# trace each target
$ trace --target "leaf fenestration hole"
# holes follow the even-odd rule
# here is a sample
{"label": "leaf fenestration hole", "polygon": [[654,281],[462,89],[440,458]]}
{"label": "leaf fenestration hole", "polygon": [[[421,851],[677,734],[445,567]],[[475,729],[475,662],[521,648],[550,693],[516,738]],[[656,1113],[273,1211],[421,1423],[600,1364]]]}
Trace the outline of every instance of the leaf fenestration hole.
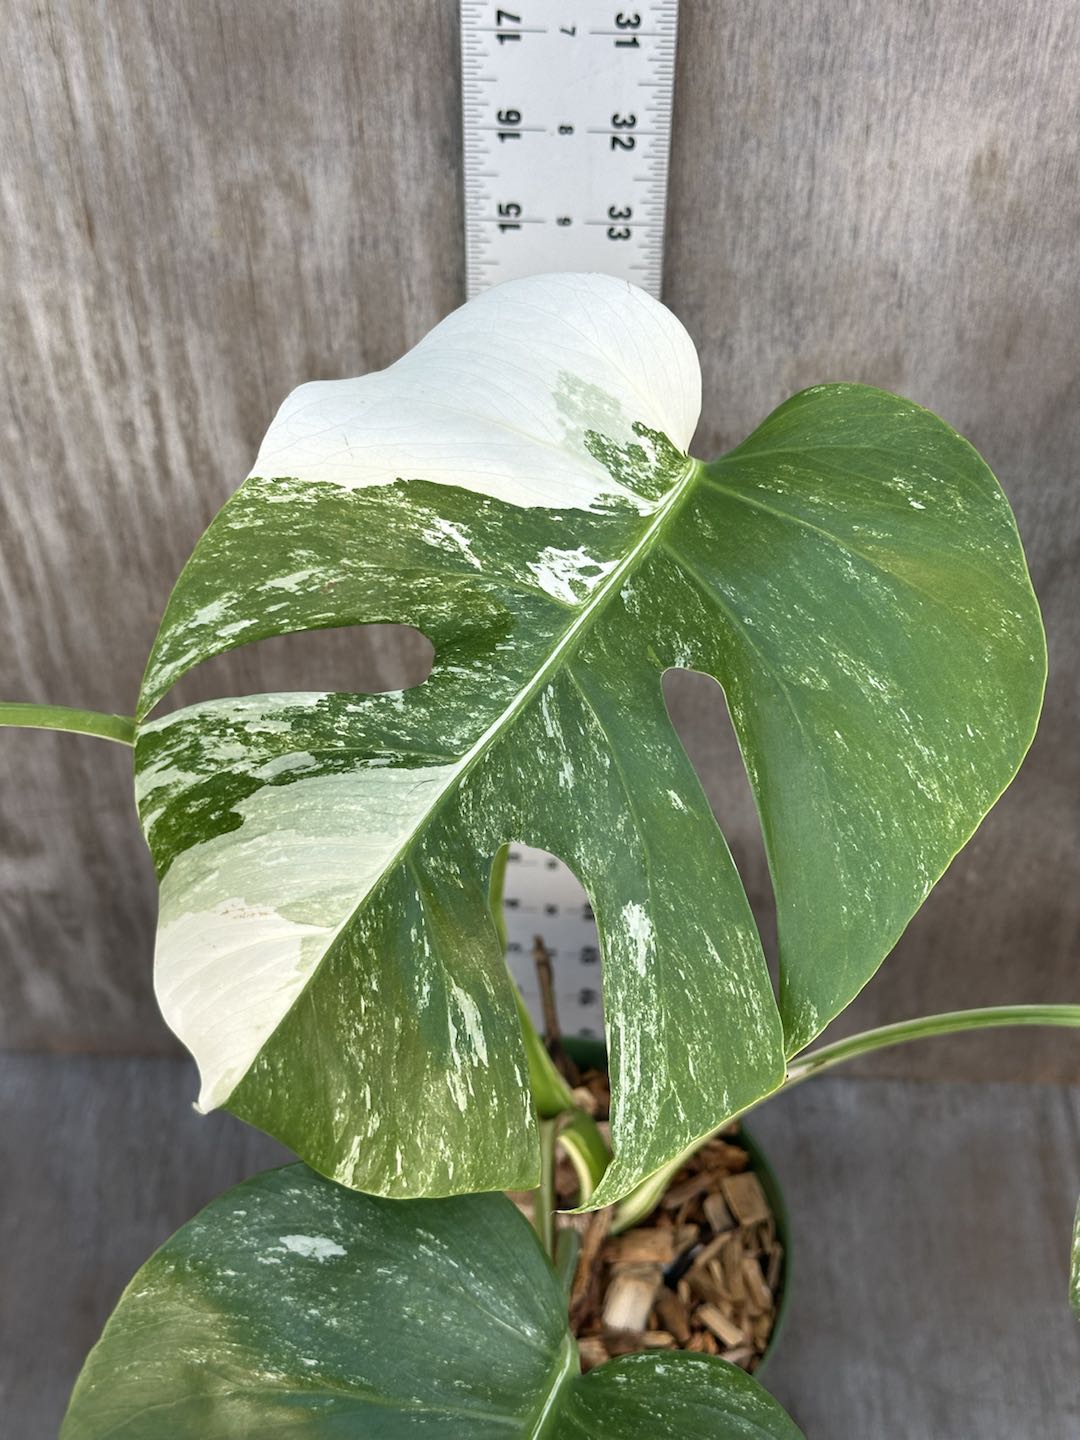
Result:
{"label": "leaf fenestration hole", "polygon": [[672,668],[663,675],[663,691],[668,714],[701,783],[712,810],[724,834],[751,905],[774,980],[776,975],[776,908],[760,823],[722,685],[704,672]]}
{"label": "leaf fenestration hole", "polygon": [[517,843],[510,844],[503,893],[508,965],[538,1031],[545,1031],[540,981],[534,955],[535,938],[539,936],[550,956],[553,995],[562,1035],[604,1039],[601,963],[597,929],[587,894],[576,875],[563,861],[545,851]]}
{"label": "leaf fenestration hole", "polygon": [[376,693],[409,689],[423,683],[431,675],[435,651],[429,639],[413,626],[402,624],[372,624],[325,628],[270,637],[241,646],[200,663],[174,686],[154,712],[158,716],[199,701],[254,694],[296,691]]}

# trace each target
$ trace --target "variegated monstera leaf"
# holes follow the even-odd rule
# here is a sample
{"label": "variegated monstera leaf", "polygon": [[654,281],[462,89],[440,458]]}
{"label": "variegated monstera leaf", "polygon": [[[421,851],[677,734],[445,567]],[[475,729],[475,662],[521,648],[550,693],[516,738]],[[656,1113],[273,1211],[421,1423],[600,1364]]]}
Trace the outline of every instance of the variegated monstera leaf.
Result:
{"label": "variegated monstera leaf", "polygon": [[255,1177],[217,1199],[173,1236],[135,1275],[81,1372],[60,1440],[361,1440],[412,1440],[423,1434],[457,1440],[805,1440],[800,1430],[747,1373],[716,1357],[669,1350],[626,1356],[583,1374],[567,1322],[566,1295],[528,1223],[505,1196],[490,1195],[402,1204],[349,1192],[295,1165]]}
{"label": "variegated monstera leaf", "polygon": [[[849,384],[818,387],[790,399],[729,456],[705,465],[685,453],[699,415],[700,372],[692,343],[670,312],[627,284],[599,276],[548,276],[506,284],[457,311],[387,372],[297,389],[274,420],[250,477],[211,524],[174,589],[143,680],[136,759],[140,811],[162,884],[156,987],[167,1019],[200,1062],[202,1109],[223,1106],[280,1137],[318,1170],[354,1188],[402,1198],[532,1185],[538,1177],[537,1146],[515,1003],[487,905],[491,860],[504,841],[523,841],[560,855],[582,879],[599,922],[612,1079],[613,1163],[592,1204],[615,1201],[689,1143],[780,1083],[787,1055],[805,1045],[860,989],[1015,770],[1033,735],[1044,678],[1044,641],[1012,515],[991,473],[970,446],[930,412],[882,392]],[[429,636],[436,655],[430,679],[403,694],[265,694],[199,704],[151,722],[145,718],[178,677],[210,656],[272,634],[375,622],[408,622]],[[739,876],[664,707],[660,677],[669,666],[704,670],[723,684],[759,807],[779,911],[781,983],[778,1006]]]}

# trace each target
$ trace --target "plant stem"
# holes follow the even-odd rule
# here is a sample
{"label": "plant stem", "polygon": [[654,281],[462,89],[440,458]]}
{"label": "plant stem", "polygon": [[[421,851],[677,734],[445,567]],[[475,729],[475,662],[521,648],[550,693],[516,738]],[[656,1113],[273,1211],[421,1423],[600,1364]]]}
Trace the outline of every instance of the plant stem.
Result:
{"label": "plant stem", "polygon": [[544,1032],[548,1047],[553,1048],[560,1046],[561,1036],[554,993],[554,985],[551,956],[541,936],[535,935],[532,956],[539,986],[543,1016]]}
{"label": "plant stem", "polygon": [[541,1038],[533,1026],[531,1018],[516,985],[511,977],[527,1058],[530,1085],[538,1114],[542,1120],[557,1116],[575,1108],[575,1103],[569,1086],[554,1064]]}
{"label": "plant stem", "polygon": [[539,1127],[541,1166],[540,1184],[534,1198],[534,1223],[546,1252],[553,1260],[555,1256],[555,1151],[559,1118],[541,1119]]}
{"label": "plant stem", "polygon": [[52,729],[88,735],[130,745],[134,744],[135,720],[131,717],[66,707],[19,702],[0,703],[0,726]]}
{"label": "plant stem", "polygon": [[1080,1004],[1002,1006],[943,1013],[896,1023],[854,1035],[804,1054],[791,1062],[783,1089],[787,1089],[822,1071],[866,1053],[912,1040],[982,1028],[1028,1025],[1080,1027]]}
{"label": "plant stem", "polygon": [[[1080,1027],[1080,1004],[1002,1006],[943,1013],[896,1023],[865,1032],[817,1049],[791,1061],[783,1084],[745,1109],[729,1117],[715,1133],[806,1079],[862,1054],[908,1041],[976,1029],[1021,1025]],[[654,1209],[671,1180],[691,1155],[710,1137],[706,1135],[694,1142],[646,1180],[617,1206],[610,1233],[617,1234],[637,1223]]]}
{"label": "plant stem", "polygon": [[571,1293],[576,1272],[581,1245],[579,1231],[569,1227],[563,1227],[556,1230],[554,1259],[556,1272],[567,1296]]}
{"label": "plant stem", "polygon": [[489,907],[501,948],[505,956],[508,937],[503,902],[504,886],[510,846],[503,844],[495,854],[489,878]]}
{"label": "plant stem", "polygon": [[593,1118],[580,1108],[575,1109],[571,1117],[558,1133],[558,1143],[574,1167],[580,1187],[578,1205],[584,1205],[589,1201],[611,1161],[611,1152]]}

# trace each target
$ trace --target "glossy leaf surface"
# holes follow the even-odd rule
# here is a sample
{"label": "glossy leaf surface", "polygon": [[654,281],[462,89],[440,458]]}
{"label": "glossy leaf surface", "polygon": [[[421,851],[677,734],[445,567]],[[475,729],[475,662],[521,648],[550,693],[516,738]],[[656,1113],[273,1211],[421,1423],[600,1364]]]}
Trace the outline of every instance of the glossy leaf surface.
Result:
{"label": "glossy leaf surface", "polygon": [[1045,678],[1045,639],[1011,511],[992,473],[969,444],[928,411],[886,393],[859,386],[824,386],[803,392],[781,406],[741,447],[705,468],[700,489],[688,505],[681,546],[684,567],[711,598],[707,669],[722,681],[760,813],[777,902],[781,973],[780,1003],[790,1055],[809,1043],[861,989],[952,859],[1013,776],[1035,732]]}
{"label": "glossy leaf surface", "polygon": [[[825,386],[794,397],[726,459],[702,466],[684,454],[697,419],[700,380],[693,347],[676,319],[645,295],[606,277],[556,276],[511,282],[456,312],[395,367],[364,379],[304,386],[283,405],[249,479],[204,535],[171,598],[145,677],[135,758],[141,814],[162,883],[156,984],[166,1017],[200,1062],[203,1108],[221,1104],[277,1135],[319,1170],[357,1188],[402,1197],[535,1185],[539,1164],[515,1004],[487,907],[490,862],[505,841],[523,841],[561,855],[585,884],[600,927],[611,1074],[613,1163],[591,1203],[609,1203],[782,1079],[785,1056],[810,1040],[873,973],[926,893],[1014,772],[1032,736],[1045,673],[1042,634],[1011,513],[993,477],[971,447],[926,410],[863,386]],[[155,702],[194,664],[240,643],[284,632],[374,622],[412,623],[433,641],[436,662],[426,683],[399,695],[289,694],[220,700],[147,721]],[[663,706],[661,674],[672,665],[701,669],[724,684],[759,806],[780,910],[782,988],[779,1013],[740,878]]]}
{"label": "glossy leaf surface", "polygon": [[798,1440],[799,1433],[765,1392],[740,1370],[707,1356],[633,1356],[581,1377],[565,1317],[565,1297],[528,1224],[507,1199],[492,1195],[440,1201],[393,1202],[344,1190],[299,1165],[257,1176],[211,1204],[152,1257],[128,1286],[76,1385],[61,1440],[229,1440],[258,1436],[390,1440],[422,1434],[459,1440],[603,1437],[692,1436]]}

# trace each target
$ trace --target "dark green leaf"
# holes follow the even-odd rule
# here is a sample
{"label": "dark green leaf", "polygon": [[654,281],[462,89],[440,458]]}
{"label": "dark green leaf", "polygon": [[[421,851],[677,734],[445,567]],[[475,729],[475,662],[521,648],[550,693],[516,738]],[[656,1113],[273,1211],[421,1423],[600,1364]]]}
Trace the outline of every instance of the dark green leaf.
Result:
{"label": "dark green leaf", "polygon": [[633,1354],[607,1363],[567,1387],[563,1412],[552,1436],[557,1440],[670,1440],[801,1440],[801,1432],[766,1391],[741,1370],[711,1357],[669,1351]]}
{"label": "dark green leaf", "polygon": [[894,396],[863,387],[838,385],[811,389],[786,402],[733,454],[708,466],[671,542],[685,571],[703,590],[702,628],[712,645],[706,667],[722,681],[758,802],[777,900],[781,972],[780,1004],[790,1054],[804,1047],[861,990],[939,877],[1013,776],[1035,733],[1045,677],[1045,640],[1012,513],[993,475],[971,446],[931,413]]}
{"label": "dark green leaf", "polygon": [[494,1195],[436,1201],[393,1202],[344,1190],[298,1165],[258,1176],[212,1203],[153,1256],[129,1285],[77,1382],[61,1440],[288,1440],[398,1440],[421,1433],[447,1440],[480,1440],[484,1437],[613,1440],[634,1436],[697,1436],[798,1440],[798,1431],[749,1377],[718,1360],[671,1354],[620,1361],[582,1378],[565,1317],[565,1295],[527,1223],[506,1198]]}

